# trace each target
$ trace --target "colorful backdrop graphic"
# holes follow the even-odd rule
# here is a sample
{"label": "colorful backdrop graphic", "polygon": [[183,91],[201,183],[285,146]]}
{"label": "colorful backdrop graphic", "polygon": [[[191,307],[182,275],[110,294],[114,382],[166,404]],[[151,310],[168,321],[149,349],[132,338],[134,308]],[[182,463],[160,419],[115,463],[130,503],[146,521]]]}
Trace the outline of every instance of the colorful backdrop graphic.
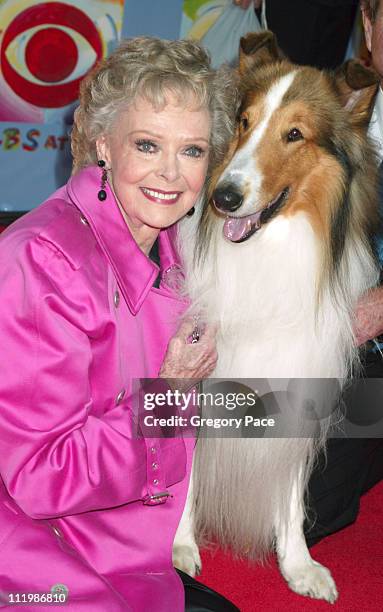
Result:
{"label": "colorful backdrop graphic", "polygon": [[0,121],[20,121],[46,123],[66,114],[64,109],[76,101],[80,80],[94,66],[97,61],[108,54],[117,44],[121,33],[123,9],[123,0],[67,0],[66,2],[29,0],[0,0],[0,26],[1,30],[0,53],[1,76],[0,81]]}
{"label": "colorful backdrop graphic", "polygon": [[232,0],[183,0],[183,12],[181,26],[181,38],[191,38],[195,40],[200,40],[213,25],[231,1]]}
{"label": "colorful backdrop graphic", "polygon": [[0,0],[0,180],[3,187],[0,197],[0,211],[25,210],[36,205],[66,180],[70,172],[71,163],[69,137],[74,109],[77,103],[80,80],[95,66],[97,61],[108,55],[118,43],[122,32],[124,0],[68,0],[64,2],[32,0]]}
{"label": "colorful backdrop graphic", "polygon": [[70,140],[73,112],[77,104],[79,82],[100,58],[107,56],[124,36],[148,35],[175,38],[179,37],[183,0],[68,0],[64,2],[49,0],[0,0],[0,185],[0,222],[17,211],[27,210],[37,205],[67,180],[71,170]]}
{"label": "colorful backdrop graphic", "polygon": [[[0,57],[3,76],[10,89],[23,100],[33,105],[44,108],[55,108],[64,106],[76,100],[80,80],[89,68],[93,67],[96,61],[102,58],[103,52],[101,36],[91,19],[82,11],[74,6],[56,2],[46,2],[26,9],[17,15],[6,28],[3,35]],[[75,73],[78,78],[73,78]]]}

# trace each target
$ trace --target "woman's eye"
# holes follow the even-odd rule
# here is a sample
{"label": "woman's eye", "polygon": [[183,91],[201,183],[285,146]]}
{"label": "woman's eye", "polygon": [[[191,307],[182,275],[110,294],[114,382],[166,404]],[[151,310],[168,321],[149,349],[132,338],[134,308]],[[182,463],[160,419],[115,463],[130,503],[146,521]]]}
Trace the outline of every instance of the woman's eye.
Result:
{"label": "woman's eye", "polygon": [[196,158],[200,158],[204,156],[205,152],[201,147],[194,145],[185,149],[185,154],[190,157]]}
{"label": "woman's eye", "polygon": [[138,150],[145,153],[154,153],[157,149],[157,145],[151,141],[147,140],[139,140],[135,142],[135,144]]}
{"label": "woman's eye", "polygon": [[303,138],[304,138],[302,133],[298,128],[295,128],[291,129],[287,136],[287,141],[290,142],[295,142],[299,140],[303,140]]}

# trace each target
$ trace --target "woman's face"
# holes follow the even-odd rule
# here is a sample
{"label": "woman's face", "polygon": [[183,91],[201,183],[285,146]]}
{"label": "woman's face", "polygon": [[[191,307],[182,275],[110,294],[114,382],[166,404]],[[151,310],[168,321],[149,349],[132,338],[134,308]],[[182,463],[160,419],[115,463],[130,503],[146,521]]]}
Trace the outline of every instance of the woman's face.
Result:
{"label": "woman's face", "polygon": [[106,161],[106,167],[111,169],[112,187],[131,231],[139,246],[147,252],[160,230],[169,226],[177,221],[191,209],[204,183],[208,166],[210,127],[211,123],[208,109],[195,110],[191,107],[179,106],[174,99],[168,98],[168,104],[161,110],[157,110],[143,98],[138,98],[130,108],[120,115],[111,134],[100,139],[97,143],[98,156]]}

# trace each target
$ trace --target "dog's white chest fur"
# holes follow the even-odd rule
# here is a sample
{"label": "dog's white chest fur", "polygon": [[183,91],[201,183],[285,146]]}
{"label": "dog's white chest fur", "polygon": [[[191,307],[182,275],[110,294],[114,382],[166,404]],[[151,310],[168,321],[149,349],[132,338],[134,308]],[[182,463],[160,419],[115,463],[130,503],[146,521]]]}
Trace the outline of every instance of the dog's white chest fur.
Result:
{"label": "dog's white chest fur", "polygon": [[321,306],[317,308],[318,288],[321,254],[312,228],[306,216],[302,213],[291,217],[279,216],[249,240],[241,244],[233,244],[217,233],[215,248],[209,251],[213,256],[210,262],[205,261],[203,267],[191,282],[190,290],[198,305],[203,308],[209,321],[218,322],[220,331],[217,339],[219,359],[217,368],[213,375],[217,377],[293,377],[344,376],[344,359],[339,357],[337,337],[341,343],[342,331],[339,318],[345,315],[327,294],[322,295]]}

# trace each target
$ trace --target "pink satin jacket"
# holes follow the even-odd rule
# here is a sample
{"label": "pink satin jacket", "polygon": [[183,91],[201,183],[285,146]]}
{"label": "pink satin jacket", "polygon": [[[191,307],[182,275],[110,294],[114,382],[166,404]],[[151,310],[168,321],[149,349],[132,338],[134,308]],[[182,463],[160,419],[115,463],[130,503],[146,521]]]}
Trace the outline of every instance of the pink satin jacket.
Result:
{"label": "pink satin jacket", "polygon": [[[174,227],[159,233],[162,281],[159,289],[152,287],[159,268],[142,253],[131,236],[109,188],[105,202],[99,202],[100,170],[92,166],[79,173],[42,205],[17,221],[0,238],[0,566],[0,607],[8,609],[11,593],[49,593],[56,584],[69,596],[65,607],[40,604],[37,609],[103,612],[138,611],[164,612],[185,610],[183,587],[171,563],[172,544],[186,498],[194,440],[178,438],[140,439],[134,436],[131,400],[133,378],[157,376],[168,343],[186,306],[166,283],[167,274],[180,265],[174,247]],[[172,494],[163,503],[145,504],[146,497],[166,491]],[[36,606],[25,604],[20,609],[37,610]]]}

